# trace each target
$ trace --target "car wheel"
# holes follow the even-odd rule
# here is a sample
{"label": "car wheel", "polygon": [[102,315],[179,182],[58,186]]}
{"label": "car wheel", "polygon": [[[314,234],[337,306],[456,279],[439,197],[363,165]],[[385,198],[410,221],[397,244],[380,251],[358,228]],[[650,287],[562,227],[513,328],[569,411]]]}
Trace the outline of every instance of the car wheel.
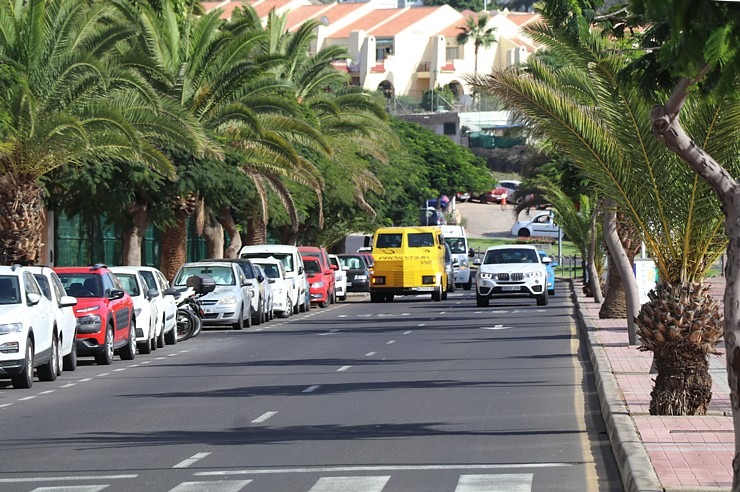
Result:
{"label": "car wheel", "polygon": [[283,318],[289,318],[292,314],[293,309],[292,308],[291,302],[289,296],[286,300],[285,309],[284,311],[280,313],[280,317]]}
{"label": "car wheel", "polygon": [[[177,333],[178,330],[177,325],[168,332],[162,335],[162,336],[166,345],[174,345],[178,342]],[[163,345],[159,347],[161,348]]]}
{"label": "car wheel", "polygon": [[244,326],[243,308],[241,308],[239,312],[239,314],[236,321],[232,324],[232,329],[235,330],[242,330]]}
{"label": "car wheel", "polygon": [[469,276],[469,279],[467,283],[463,284],[463,289],[466,290],[471,290],[472,286],[472,276],[473,275]]}
{"label": "car wheel", "polygon": [[148,340],[144,342],[137,343],[138,350],[140,354],[150,354],[152,350],[153,338],[152,340]]}
{"label": "car wheel", "polygon": [[[163,320],[162,330],[156,340],[156,348],[163,348],[166,342],[165,339],[165,324]],[[175,330],[170,330],[173,331]]]}
{"label": "car wheel", "polygon": [[255,325],[259,325],[262,323],[263,317],[263,307],[261,302],[259,302],[258,305],[259,306],[257,311],[252,313],[252,318],[251,316],[252,324]]}
{"label": "car wheel", "polygon": [[476,294],[476,303],[477,307],[488,307],[489,305],[490,300],[488,296],[483,296],[477,293]]}
{"label": "car wheel", "polygon": [[555,291],[553,288],[552,290],[548,290],[548,294],[549,296],[553,296],[555,295]]}
{"label": "car wheel", "polygon": [[442,300],[442,292],[443,290],[441,285],[437,286],[436,286],[434,291],[431,296],[432,300],[436,302],[438,302]]}
{"label": "car wheel", "polygon": [[370,293],[370,302],[373,303],[378,303],[383,301],[385,297],[381,294],[377,293]]}
{"label": "car wheel", "polygon": [[26,347],[25,362],[23,371],[20,374],[12,376],[12,384],[15,389],[27,389],[32,387],[33,383],[34,357],[34,347],[32,339],[27,337]]}
{"label": "car wheel", "polygon": [[59,345],[57,336],[55,333],[52,337],[49,361],[38,368],[38,376],[40,381],[52,381],[56,380],[58,374],[59,356]]}
{"label": "car wheel", "polygon": [[114,353],[113,338],[112,323],[108,322],[108,327],[106,331],[104,346],[103,352],[95,355],[95,359],[97,364],[102,365],[110,365],[113,360],[113,351]]}
{"label": "car wheel", "polygon": [[119,350],[119,355],[122,360],[131,360],[135,359],[137,346],[136,342],[135,327],[135,322],[132,318],[129,322],[130,326],[130,331],[128,343],[127,342],[126,346]]}
{"label": "car wheel", "polygon": [[384,301],[388,303],[393,302],[394,298],[394,294],[392,293],[388,294],[385,294],[384,299]]}
{"label": "car wheel", "polygon": [[322,301],[317,303],[320,308],[322,308],[322,309],[327,307],[329,303],[326,301]]}
{"label": "car wheel", "polygon": [[63,358],[63,371],[75,371],[77,367],[77,353],[76,336],[75,332],[73,339],[71,352]]}
{"label": "car wheel", "polygon": [[537,298],[537,305],[540,306],[546,306],[548,303],[548,299],[547,290],[545,290],[545,292],[539,296]]}
{"label": "car wheel", "polygon": [[529,237],[531,234],[529,230],[525,228],[523,228],[518,231],[518,236],[521,237]]}

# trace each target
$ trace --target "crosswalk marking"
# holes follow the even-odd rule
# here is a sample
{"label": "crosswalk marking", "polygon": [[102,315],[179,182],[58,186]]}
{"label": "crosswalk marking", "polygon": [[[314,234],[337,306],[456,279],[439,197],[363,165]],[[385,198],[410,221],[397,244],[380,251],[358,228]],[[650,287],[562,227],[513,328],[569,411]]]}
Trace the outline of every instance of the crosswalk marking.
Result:
{"label": "crosswalk marking", "polygon": [[455,492],[531,492],[533,474],[482,474],[480,475],[461,475],[458,482]]}
{"label": "crosswalk marking", "polygon": [[73,486],[64,486],[42,487],[36,488],[31,492],[99,492],[110,486],[108,485],[86,485],[82,486],[77,485]]}
{"label": "crosswalk marking", "polygon": [[308,492],[381,492],[390,478],[390,476],[356,476],[352,477],[323,477],[319,479]]}
{"label": "crosswalk marking", "polygon": [[253,481],[251,480],[222,480],[224,481],[194,482],[182,482],[169,492],[238,492]]}

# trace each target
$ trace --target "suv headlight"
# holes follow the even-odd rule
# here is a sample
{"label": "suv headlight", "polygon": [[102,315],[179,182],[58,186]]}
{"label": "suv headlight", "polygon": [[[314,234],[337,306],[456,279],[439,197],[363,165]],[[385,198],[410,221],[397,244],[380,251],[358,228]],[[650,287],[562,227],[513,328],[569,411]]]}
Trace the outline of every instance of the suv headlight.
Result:
{"label": "suv headlight", "polygon": [[4,335],[14,333],[18,333],[22,332],[23,328],[22,323],[8,323],[6,324],[0,324],[0,335]]}
{"label": "suv headlight", "polygon": [[491,273],[487,273],[481,272],[480,274],[480,278],[483,279],[491,279],[493,278],[493,274]]}
{"label": "suv headlight", "polygon": [[218,300],[217,304],[220,305],[232,305],[237,304],[237,299],[235,295],[230,295],[222,298]]}

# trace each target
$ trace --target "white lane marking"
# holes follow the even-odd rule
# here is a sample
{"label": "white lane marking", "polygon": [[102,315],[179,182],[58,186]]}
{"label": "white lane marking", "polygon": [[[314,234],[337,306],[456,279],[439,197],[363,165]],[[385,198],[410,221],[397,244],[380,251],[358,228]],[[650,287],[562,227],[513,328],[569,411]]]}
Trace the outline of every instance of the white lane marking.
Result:
{"label": "white lane marking", "polygon": [[92,380],[94,378],[86,378],[78,380],[78,382],[87,382]]}
{"label": "white lane marking", "polygon": [[427,326],[426,325],[425,323],[421,323],[416,326],[421,327]]}
{"label": "white lane marking", "polygon": [[412,333],[414,333],[410,330],[403,332],[404,335],[408,335]]}
{"label": "white lane marking", "polygon": [[102,377],[110,375],[110,373],[100,373],[102,374],[98,374],[97,377]]}
{"label": "white lane marking", "polygon": [[438,314],[442,315],[447,314],[445,313],[447,312],[443,311]]}
{"label": "white lane marking", "polygon": [[304,393],[310,393],[315,391],[321,386],[319,385],[312,385],[302,391]]}
{"label": "white lane marking", "polygon": [[89,476],[82,475],[70,476],[54,476],[36,477],[14,478],[0,478],[0,483],[23,483],[46,482],[68,481],[101,480],[105,480],[128,479],[137,478],[138,474],[128,474],[124,475],[111,475]]}
{"label": "white lane marking", "polygon": [[186,349],[184,350],[180,350],[179,353],[186,353],[192,350],[190,349]]}
{"label": "white lane marking", "polygon": [[349,316],[342,314],[337,316],[339,318],[345,318]]}
{"label": "white lane marking", "polygon": [[253,420],[252,423],[262,423],[266,421],[278,413],[277,411],[268,411],[263,414],[259,417]]}
{"label": "white lane marking", "polygon": [[139,364],[133,364],[127,367],[134,368],[138,367],[141,365]]}
{"label": "white lane marking", "polygon": [[174,353],[172,354],[170,354],[166,357],[173,357],[179,354]]}
{"label": "white lane marking", "polygon": [[344,372],[351,368],[353,366],[349,365],[346,365],[341,367],[335,372]]}
{"label": "white lane marking", "polygon": [[[505,310],[494,310],[490,312],[492,313],[490,314],[505,314],[509,311]],[[518,312],[516,310],[512,312]]]}
{"label": "white lane marking", "polygon": [[81,485],[68,486],[37,487],[31,492],[67,492],[65,491],[74,492],[98,492],[103,490],[109,487],[107,483],[106,485],[90,485],[80,486]]}
{"label": "white lane marking", "polygon": [[324,333],[320,333],[319,335],[331,335],[335,334],[340,331],[337,329],[333,329],[328,332]]}
{"label": "white lane marking", "polygon": [[53,393],[57,390],[48,390],[44,391],[38,394],[40,395],[44,395],[52,393]]}
{"label": "white lane marking", "polygon": [[224,481],[206,482],[182,482],[170,490],[170,492],[238,492],[252,482],[252,480],[222,480]]}
{"label": "white lane marking", "polygon": [[182,461],[173,466],[173,468],[186,468],[190,466],[200,460],[210,455],[212,452],[200,452],[202,453],[197,453],[189,458]]}
{"label": "white lane marking", "polygon": [[374,477],[363,476],[359,477],[321,477],[308,492],[381,492],[390,478],[390,476],[380,476]]}
{"label": "white lane marking", "polygon": [[483,314],[483,311],[474,311],[474,314]]}
{"label": "white lane marking", "polygon": [[390,340],[385,343],[388,345],[393,344],[397,341],[393,340]]}
{"label": "white lane marking", "polygon": [[19,398],[19,401],[23,401],[30,400],[36,398],[36,395],[32,395],[34,396],[22,397],[24,398]]}
{"label": "white lane marking", "polygon": [[483,474],[481,475],[461,475],[458,482],[455,492],[531,492],[533,474]]}
{"label": "white lane marking", "polygon": [[4,404],[0,404],[0,408],[4,408],[9,407],[13,405],[13,403],[6,403]]}
{"label": "white lane marking", "polygon": [[433,470],[478,470],[542,468],[572,467],[573,463],[556,462],[542,463],[483,464],[461,465],[399,465],[377,466],[348,466],[326,467],[280,468],[253,469],[195,472],[194,476],[209,476],[278,474],[285,473],[324,473],[347,472],[367,472]]}
{"label": "white lane marking", "polygon": [[501,324],[497,324],[492,327],[481,327],[481,329],[494,330],[503,330],[511,328],[512,327],[506,327]]}
{"label": "white lane marking", "polygon": [[377,352],[369,352],[365,354],[365,357],[370,357],[374,356]]}
{"label": "white lane marking", "polygon": [[[153,361],[148,360],[147,361],[143,361],[142,364],[149,364]],[[161,360],[165,359],[165,357],[157,357],[156,360]]]}
{"label": "white lane marking", "polygon": [[61,388],[66,388],[71,387],[76,385],[76,383],[67,383],[69,384],[62,385]]}
{"label": "white lane marking", "polygon": [[124,371],[128,368],[123,367],[125,368],[122,368],[114,369],[114,372],[119,372]]}

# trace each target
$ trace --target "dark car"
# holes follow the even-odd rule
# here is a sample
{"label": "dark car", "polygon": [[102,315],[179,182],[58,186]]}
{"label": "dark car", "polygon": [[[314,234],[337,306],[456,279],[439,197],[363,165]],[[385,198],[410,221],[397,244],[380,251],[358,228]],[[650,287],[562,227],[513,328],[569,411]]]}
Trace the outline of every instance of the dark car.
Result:
{"label": "dark car", "polygon": [[370,270],[365,256],[361,254],[337,254],[341,267],[347,272],[347,292],[369,292]]}

